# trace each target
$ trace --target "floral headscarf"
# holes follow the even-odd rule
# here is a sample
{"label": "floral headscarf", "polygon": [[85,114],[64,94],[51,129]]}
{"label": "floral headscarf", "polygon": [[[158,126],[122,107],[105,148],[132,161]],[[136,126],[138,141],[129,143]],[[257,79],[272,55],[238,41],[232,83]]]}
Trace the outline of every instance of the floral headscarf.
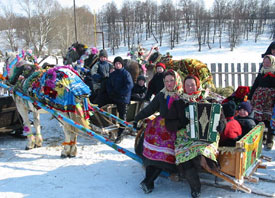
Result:
{"label": "floral headscarf", "polygon": [[261,72],[263,74],[265,74],[270,73],[275,74],[275,57],[272,55],[266,55],[264,58],[268,57],[270,59],[271,63],[271,67],[270,68],[266,68],[263,66],[262,65]]}
{"label": "floral headscarf", "polygon": [[167,98],[167,96],[171,96],[172,97],[176,95],[176,96],[180,96],[183,92],[183,85],[182,80],[179,74],[175,71],[170,69],[170,70],[166,71],[169,72],[174,73],[175,81],[175,85],[173,89],[173,91],[168,91],[164,85],[164,87],[160,92],[164,93],[164,98]]}

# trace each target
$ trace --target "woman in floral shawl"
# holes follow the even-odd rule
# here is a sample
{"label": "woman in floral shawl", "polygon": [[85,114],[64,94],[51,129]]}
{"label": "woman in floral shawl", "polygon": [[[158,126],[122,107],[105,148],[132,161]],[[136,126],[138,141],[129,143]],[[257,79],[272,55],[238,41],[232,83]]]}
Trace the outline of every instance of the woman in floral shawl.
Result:
{"label": "woman in floral shawl", "polygon": [[263,60],[263,66],[261,69],[254,82],[250,92],[247,99],[251,100],[251,105],[253,106],[254,114],[254,119],[256,120],[256,124],[260,122],[264,122],[266,127],[268,131],[266,135],[266,140],[264,140],[265,144],[265,150],[271,150],[273,146],[274,132],[271,128],[270,123],[271,118],[273,109],[275,102],[275,57],[272,55],[266,55]]}
{"label": "woman in floral shawl", "polygon": [[[201,166],[207,168],[217,168],[216,164],[217,160],[216,157],[218,145],[219,135],[217,141],[212,143],[199,141],[195,141],[190,139],[187,132],[188,128],[187,125],[189,121],[185,116],[185,109],[189,104],[191,102],[198,102],[202,103],[207,102],[202,96],[200,88],[200,81],[196,76],[190,75],[184,79],[184,93],[180,96],[180,100],[175,101],[172,106],[169,110],[167,117],[167,121],[166,126],[168,130],[175,130],[179,129],[176,135],[175,150],[176,164],[180,174],[182,176],[184,175],[188,182],[190,186],[191,190],[191,194],[192,198],[200,196],[201,186],[199,177],[198,173]],[[221,123],[219,123],[218,131],[221,132],[223,127]],[[221,121],[225,126],[224,120]]]}
{"label": "woman in floral shawl", "polygon": [[148,122],[144,133],[144,137],[143,146],[140,142],[140,149],[136,149],[137,154],[143,158],[146,169],[146,174],[145,179],[141,182],[140,186],[145,193],[151,193],[154,187],[154,181],[159,175],[162,170],[170,170],[175,172],[176,169],[175,162],[174,143],[176,139],[176,131],[170,131],[166,129],[165,124],[165,118],[168,111],[174,101],[178,100],[183,91],[182,85],[182,81],[178,73],[172,70],[168,70],[164,76],[164,82],[165,86],[154,98],[148,106],[147,106],[141,111],[138,114],[135,118],[134,127],[138,121],[148,117],[158,111],[161,114],[153,120]]}

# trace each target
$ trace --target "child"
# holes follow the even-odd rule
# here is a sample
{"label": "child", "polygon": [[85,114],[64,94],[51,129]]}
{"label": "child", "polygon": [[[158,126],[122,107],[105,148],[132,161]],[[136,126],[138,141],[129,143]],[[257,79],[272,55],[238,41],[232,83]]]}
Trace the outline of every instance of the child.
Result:
{"label": "child", "polygon": [[252,107],[250,103],[248,102],[241,102],[237,108],[238,112],[238,116],[235,117],[236,120],[240,123],[242,130],[242,134],[240,138],[247,134],[248,132],[256,126],[256,124],[253,117],[254,115],[252,111]]}
{"label": "child", "polygon": [[251,100],[251,105],[253,106],[254,114],[254,118],[256,122],[256,124],[260,122],[264,122],[265,126],[268,130],[267,135],[265,150],[271,150],[273,146],[273,135],[274,137],[272,130],[270,126],[270,122],[274,103],[275,99],[275,57],[272,55],[266,55],[263,60],[263,66],[260,71],[254,82],[249,95],[247,99]]}
{"label": "child", "polygon": [[222,106],[224,115],[227,121],[224,131],[221,133],[221,137],[219,145],[222,146],[235,146],[236,141],[240,138],[242,134],[242,130],[241,126],[238,121],[234,119],[235,112],[236,110],[236,106],[235,102],[231,101],[228,102],[223,104]]}
{"label": "child", "polygon": [[155,95],[161,91],[164,87],[164,81],[163,83],[164,75],[166,67],[164,63],[163,63],[160,62],[156,64],[156,70],[157,72],[153,77],[149,83],[148,88],[148,90],[146,96],[145,95],[145,100],[150,101],[151,97],[153,94]]}
{"label": "child", "polygon": [[146,96],[147,89],[145,85],[146,80],[144,76],[143,75],[139,75],[137,79],[137,83],[135,83],[133,89],[132,88],[131,100],[136,101],[143,101],[145,98],[145,94]]}

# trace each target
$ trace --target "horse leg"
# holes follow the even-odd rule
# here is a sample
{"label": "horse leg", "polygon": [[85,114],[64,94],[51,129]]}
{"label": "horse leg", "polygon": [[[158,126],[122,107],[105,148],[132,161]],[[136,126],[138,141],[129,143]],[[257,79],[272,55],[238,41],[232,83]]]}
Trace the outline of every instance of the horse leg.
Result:
{"label": "horse leg", "polygon": [[40,118],[40,114],[36,111],[34,111],[33,114],[34,122],[34,126],[36,130],[35,141],[35,147],[41,147],[42,145],[43,140],[42,138],[41,131]]}
{"label": "horse leg", "polygon": [[68,124],[64,123],[63,126],[64,133],[65,139],[65,140],[62,144],[64,147],[61,153],[61,157],[63,158],[70,157],[75,157],[77,153],[77,149],[76,145],[77,137],[72,131],[75,129]]}
{"label": "horse leg", "polygon": [[18,95],[17,97],[13,97],[18,111],[21,116],[23,120],[23,124],[24,126],[23,130],[23,134],[27,136],[28,142],[26,147],[24,148],[27,150],[34,148],[35,144],[35,138],[32,132],[31,124],[28,117],[28,108],[27,110],[26,105],[23,100]]}

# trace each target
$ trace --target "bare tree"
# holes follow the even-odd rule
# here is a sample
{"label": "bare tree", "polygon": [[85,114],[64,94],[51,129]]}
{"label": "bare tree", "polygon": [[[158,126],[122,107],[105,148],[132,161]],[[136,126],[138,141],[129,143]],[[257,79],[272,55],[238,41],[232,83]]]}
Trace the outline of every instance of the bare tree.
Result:
{"label": "bare tree", "polygon": [[[222,45],[222,41],[223,27],[225,23],[226,18],[228,18],[228,14],[226,13],[229,13],[228,7],[226,3],[226,0],[216,0],[214,1],[213,10],[213,15],[214,21],[217,26],[219,35],[218,34],[219,40],[219,46],[221,49]],[[214,40],[215,32],[213,38],[213,42],[214,44]]]}
{"label": "bare tree", "polygon": [[24,13],[26,17],[27,21],[26,27],[25,30],[28,34],[21,34],[27,36],[27,38],[24,38],[26,43],[26,46],[30,48],[31,47],[33,48],[36,55],[39,56],[43,53],[42,52],[46,46],[52,38],[49,37],[51,31],[53,31],[53,23],[55,19],[53,15],[54,10],[58,7],[58,4],[53,0],[19,0],[18,2]]}
{"label": "bare tree", "polygon": [[18,47],[17,43],[16,28],[16,17],[14,12],[13,11],[12,7],[9,6],[5,7],[3,6],[2,8],[4,15],[5,18],[2,21],[2,27],[4,34],[4,38],[6,42],[6,43],[12,51],[17,51]]}
{"label": "bare tree", "polygon": [[206,11],[204,8],[203,3],[201,2],[195,2],[194,5],[194,24],[195,36],[198,42],[199,49],[197,50],[200,51],[201,51],[202,41],[202,35],[204,27],[204,18]]}
{"label": "bare tree", "polygon": [[239,41],[241,32],[240,31],[241,26],[240,21],[242,14],[242,6],[241,1],[237,0],[234,0],[236,1],[232,4],[231,11],[231,17],[228,23],[228,35],[230,47],[230,50],[233,51],[233,50],[236,46]]}

